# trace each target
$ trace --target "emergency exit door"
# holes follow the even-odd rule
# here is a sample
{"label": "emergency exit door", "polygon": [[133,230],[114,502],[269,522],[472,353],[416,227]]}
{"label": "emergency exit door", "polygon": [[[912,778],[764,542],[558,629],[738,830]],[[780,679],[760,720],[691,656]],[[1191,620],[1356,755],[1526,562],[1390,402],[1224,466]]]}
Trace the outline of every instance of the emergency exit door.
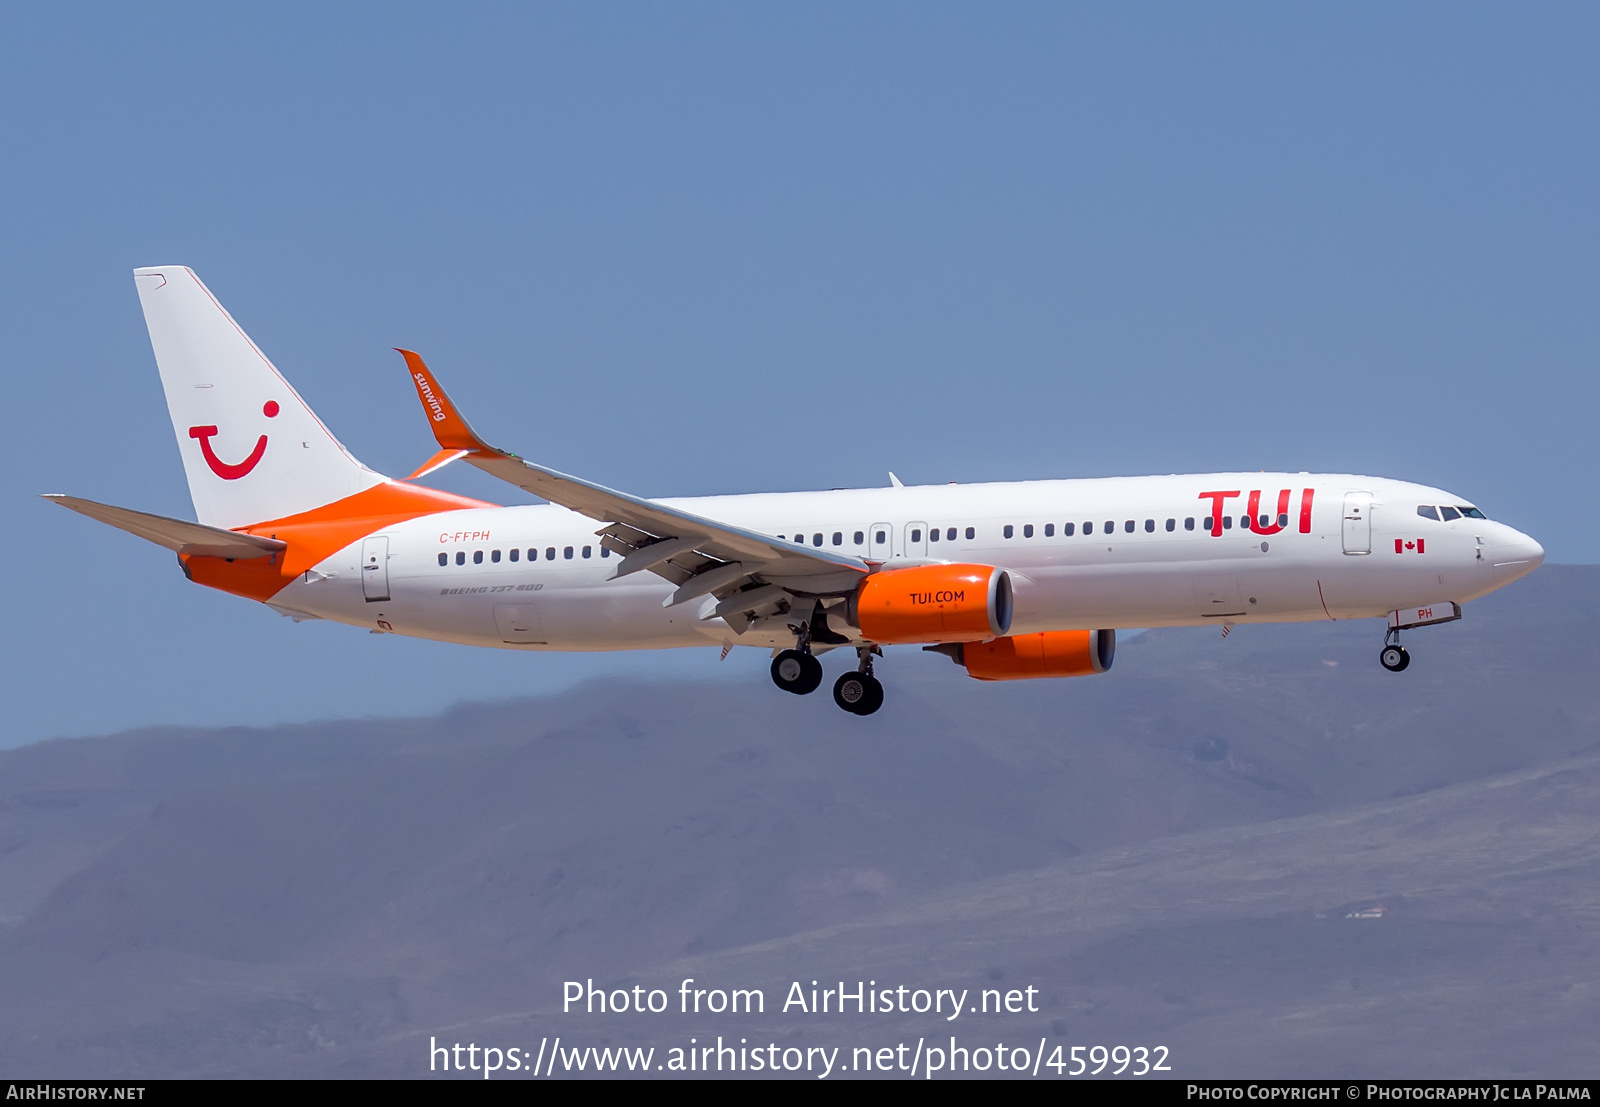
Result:
{"label": "emergency exit door", "polygon": [[367,602],[388,601],[390,597],[387,568],[388,552],[388,540],[386,536],[376,536],[363,539],[361,553],[361,575],[364,598]]}
{"label": "emergency exit door", "polygon": [[883,562],[892,559],[892,544],[893,528],[892,524],[885,522],[873,523],[869,536],[869,558],[875,561]]}
{"label": "emergency exit door", "polygon": [[907,558],[918,559],[927,558],[927,523],[919,521],[907,523],[904,528],[904,541],[902,555]]}

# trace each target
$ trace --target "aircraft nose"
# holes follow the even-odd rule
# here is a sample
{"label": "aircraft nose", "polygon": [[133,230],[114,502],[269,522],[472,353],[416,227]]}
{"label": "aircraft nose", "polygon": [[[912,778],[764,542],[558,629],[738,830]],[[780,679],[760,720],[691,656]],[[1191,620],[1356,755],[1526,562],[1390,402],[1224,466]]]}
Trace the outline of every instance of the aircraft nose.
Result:
{"label": "aircraft nose", "polygon": [[1493,543],[1494,572],[1497,583],[1508,583],[1531,572],[1542,564],[1545,554],[1543,547],[1533,538],[1506,526],[1501,534],[1496,536]]}

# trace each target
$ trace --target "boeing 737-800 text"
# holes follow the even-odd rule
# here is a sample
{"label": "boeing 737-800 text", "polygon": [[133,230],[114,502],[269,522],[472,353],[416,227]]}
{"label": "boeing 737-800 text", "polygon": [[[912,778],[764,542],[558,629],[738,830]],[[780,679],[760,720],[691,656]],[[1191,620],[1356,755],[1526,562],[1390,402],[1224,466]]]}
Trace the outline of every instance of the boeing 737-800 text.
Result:
{"label": "boeing 737-800 text", "polygon": [[[833,686],[840,707],[865,716],[884,701],[872,663],[886,645],[917,645],[948,654],[975,678],[995,680],[1099,674],[1112,666],[1116,628],[1388,617],[1380,663],[1396,672],[1409,664],[1400,631],[1459,618],[1461,605],[1532,571],[1544,558],[1538,542],[1485,516],[1465,498],[1432,487],[1367,476],[1266,472],[927,486],[646,500],[549,469],[487,444],[469,426],[419,356],[401,351],[441,452],[405,480],[380,476],[350,455],[187,267],[137,269],[135,277],[198,519],[191,523],[60,495],[50,499],[173,550],[189,579],[303,618],[328,619],[385,632],[508,649],[587,651],[746,644],[773,651],[772,678],[785,691],[808,694],[822,683],[819,653],[850,647],[858,660]],[[549,503],[504,507],[427,488],[415,479],[460,458]]]}

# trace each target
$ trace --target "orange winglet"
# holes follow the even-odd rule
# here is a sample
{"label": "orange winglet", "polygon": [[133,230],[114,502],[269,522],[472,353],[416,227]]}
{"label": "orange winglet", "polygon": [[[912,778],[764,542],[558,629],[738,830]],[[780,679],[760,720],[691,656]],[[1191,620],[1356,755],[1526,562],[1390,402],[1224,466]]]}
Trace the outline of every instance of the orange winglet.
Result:
{"label": "orange winglet", "polygon": [[501,453],[480,439],[461,415],[419,355],[414,352],[397,348],[405,360],[437,441],[442,450],[480,451],[490,453]]}

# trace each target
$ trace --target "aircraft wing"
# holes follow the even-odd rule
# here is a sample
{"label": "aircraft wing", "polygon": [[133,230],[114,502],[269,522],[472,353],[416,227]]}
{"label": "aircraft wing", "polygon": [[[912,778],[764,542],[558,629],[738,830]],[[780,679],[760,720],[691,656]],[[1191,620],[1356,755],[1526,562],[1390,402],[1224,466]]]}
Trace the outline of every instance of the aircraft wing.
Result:
{"label": "aircraft wing", "polygon": [[613,577],[649,570],[678,585],[667,606],[711,594],[721,601],[709,618],[719,614],[739,631],[750,621],[744,617],[774,607],[789,594],[809,597],[839,595],[851,591],[872,568],[860,558],[790,543],[615,490],[528,461],[484,442],[463,418],[418,354],[401,349],[441,451],[464,451],[467,462],[534,495],[601,522],[601,545],[623,557]]}
{"label": "aircraft wing", "polygon": [[182,554],[222,557],[239,560],[267,557],[288,548],[283,541],[103,504],[80,498],[58,494],[45,494],[43,498]]}

